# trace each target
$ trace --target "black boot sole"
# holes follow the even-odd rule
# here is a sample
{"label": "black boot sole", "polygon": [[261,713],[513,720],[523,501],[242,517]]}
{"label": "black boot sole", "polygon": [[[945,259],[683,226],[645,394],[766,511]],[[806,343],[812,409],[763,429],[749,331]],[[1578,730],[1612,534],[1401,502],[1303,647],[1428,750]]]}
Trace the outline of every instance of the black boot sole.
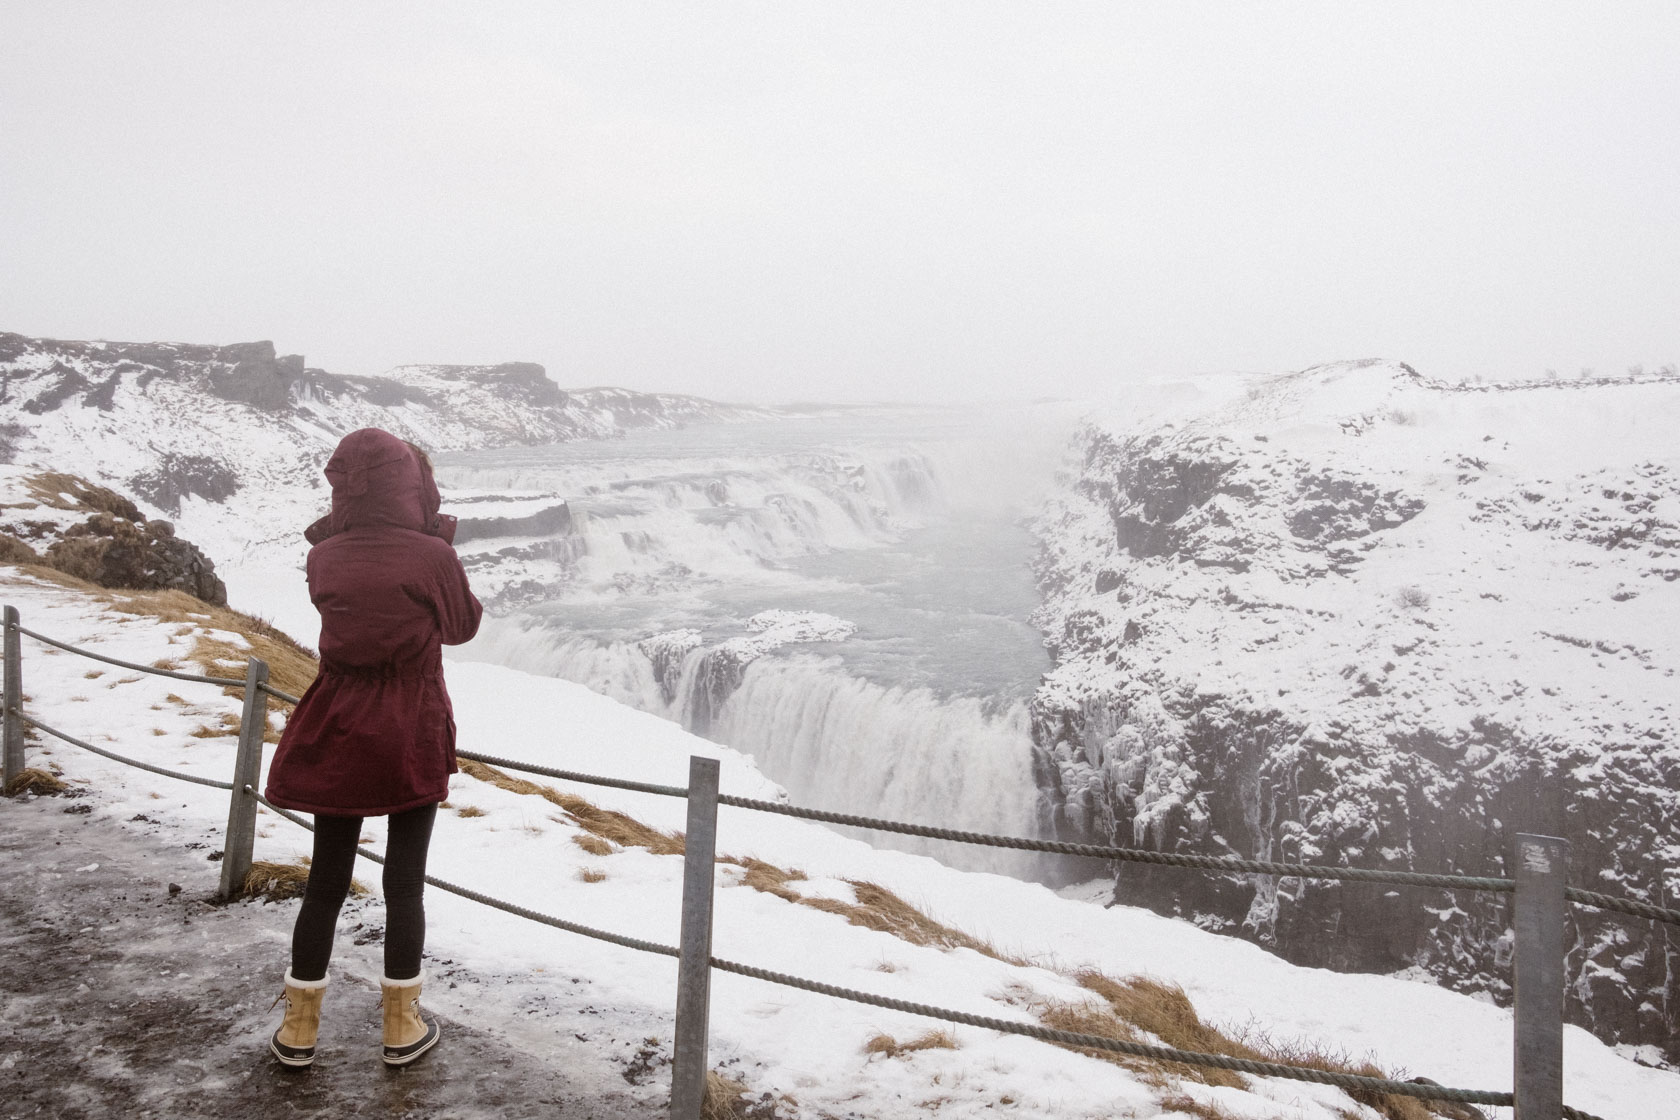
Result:
{"label": "black boot sole", "polygon": [[439,1041],[441,1033],[436,1021],[427,1023],[427,1032],[420,1040],[403,1047],[385,1046],[382,1051],[382,1061],[389,1067],[399,1067],[411,1063],[425,1054]]}

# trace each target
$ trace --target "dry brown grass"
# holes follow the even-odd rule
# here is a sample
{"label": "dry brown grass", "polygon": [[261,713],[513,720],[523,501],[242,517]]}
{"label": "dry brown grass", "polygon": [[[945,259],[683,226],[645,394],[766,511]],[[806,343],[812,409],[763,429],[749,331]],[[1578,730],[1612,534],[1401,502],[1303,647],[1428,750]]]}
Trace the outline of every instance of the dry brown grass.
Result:
{"label": "dry brown grass", "polygon": [[888,1058],[897,1058],[909,1053],[937,1049],[953,1050],[959,1048],[955,1037],[946,1029],[932,1029],[906,1042],[900,1042],[886,1033],[877,1033],[864,1044],[864,1052],[872,1056],[878,1055]]}
{"label": "dry brown grass", "polygon": [[806,880],[807,876],[802,871],[785,869],[752,857],[741,858],[724,856],[718,858],[717,862],[741,867],[746,871],[740,883],[756,890],[773,895],[789,902],[801,903],[805,900],[796,892],[787,887],[786,883]]}
{"label": "dry brown grass", "polygon": [[576,833],[572,838],[572,842],[587,853],[596,856],[604,856],[612,854],[615,850],[612,844],[592,833]]}
{"label": "dry brown grass", "polygon": [[[1129,977],[1119,981],[1093,970],[1084,970],[1073,977],[1083,988],[1102,998],[1102,1004],[1049,1002],[1038,1013],[1042,1021],[1051,1028],[1133,1042],[1145,1042],[1144,1034],[1154,1035],[1160,1044],[1179,1049],[1261,1060],[1267,1057],[1204,1024],[1181,988],[1142,977]],[[1123,1066],[1167,1085],[1171,1079],[1189,1079],[1212,1085],[1242,1088],[1244,1082],[1234,1072],[1177,1063],[1162,1063],[1109,1051],[1069,1047],[1089,1056]]]}
{"label": "dry brown grass", "polygon": [[25,479],[24,486],[36,503],[55,509],[75,511],[102,512],[127,518],[136,511],[133,503],[107,488],[91,484],[79,477],[60,472],[44,472]]}
{"label": "dry brown grass", "polygon": [[484,810],[475,806],[468,805],[459,807],[456,812],[459,817],[466,818],[471,818],[480,817],[487,814]]}
{"label": "dry brown grass", "polygon": [[[274,902],[302,896],[308,878],[309,860],[306,858],[296,863],[286,864],[263,861],[254,861],[235,897],[249,899],[261,898],[265,901]],[[370,892],[364,883],[353,879],[350,890],[352,897],[364,897]]]}
{"label": "dry brown grass", "polygon": [[785,1115],[779,1107],[782,1103],[797,1109],[797,1102],[785,1094],[773,1099],[768,1092],[755,1099],[750,1099],[750,1089],[741,1081],[716,1071],[707,1072],[700,1114],[701,1120],[776,1120]]}
{"label": "dry brown grass", "polygon": [[4,790],[4,794],[9,797],[16,797],[31,792],[37,795],[55,795],[63,793],[69,789],[68,785],[48,770],[32,767],[25,767],[18,772]]}
{"label": "dry brown grass", "polygon": [[203,739],[218,738],[238,735],[241,727],[241,718],[230,713],[222,713],[215,725],[202,724],[195,728],[189,733],[191,737]]}
{"label": "dry brown grass", "polygon": [[599,838],[622,847],[641,847],[656,855],[683,854],[684,842],[681,834],[662,832],[624,814],[600,808],[582,797],[512,776],[486,764],[464,759],[458,763],[463,773],[511,792],[541,797],[562,809],[573,823]]}
{"label": "dry brown grass", "polygon": [[851,924],[888,933],[913,944],[948,949],[967,948],[994,959],[1009,960],[989,944],[962,931],[939,922],[885,888],[867,881],[845,880],[853,889],[857,902],[852,904],[823,899],[802,899],[803,904],[828,912],[843,914]]}
{"label": "dry brown grass", "polygon": [[1236,1115],[1213,1103],[1202,1102],[1182,1093],[1173,1093],[1161,1098],[1159,1103],[1163,1111],[1180,1112],[1197,1117],[1201,1120],[1242,1120]]}
{"label": "dry brown grass", "polygon": [[18,565],[41,565],[42,558],[28,543],[10,534],[0,533],[0,562]]}
{"label": "dry brown grass", "polygon": [[717,861],[746,869],[741,884],[790,902],[843,917],[852,925],[888,933],[912,944],[948,949],[967,948],[998,960],[1009,960],[988,943],[937,921],[886,888],[863,880],[845,880],[854,892],[855,902],[823,898],[806,898],[790,888],[786,884],[807,880],[805,873],[796,869],[785,869],[753,857],[743,858],[724,856]]}
{"label": "dry brown grass", "polygon": [[[1370,1059],[1356,1059],[1344,1052],[1330,1051],[1295,1040],[1275,1041],[1269,1038],[1257,1039],[1255,1043],[1269,1060],[1337,1073],[1343,1073],[1388,1080],[1392,1076]],[[1426,1102],[1420,1099],[1354,1090],[1345,1090],[1352,1099],[1373,1109],[1388,1120],[1434,1120],[1435,1116],[1460,1117],[1468,1115],[1461,1106],[1448,1102]]]}
{"label": "dry brown grass", "polygon": [[[300,697],[317,675],[318,661],[314,655],[267,620],[225,607],[212,606],[184,592],[175,589],[150,591],[109,589],[55,569],[37,565],[24,566],[29,575],[82,592],[116,612],[186,627],[199,634],[188,653],[156,661],[152,667],[180,671],[202,671],[206,675],[244,678],[248,657],[254,656],[268,662],[270,686]],[[209,629],[237,632],[249,643],[249,648],[200,631]],[[265,732],[265,741],[275,742],[279,735],[271,728]],[[184,706],[187,702],[172,694],[169,699]],[[227,733],[238,733],[238,723],[236,719]],[[228,695],[241,695],[241,690],[229,688]]]}
{"label": "dry brown grass", "polygon": [[[1145,1034],[1172,1048],[1252,1060],[1274,1062],[1383,1079],[1390,1076],[1371,1061],[1358,1061],[1297,1041],[1277,1042],[1268,1038],[1234,1037],[1202,1021],[1186,994],[1176,985],[1137,975],[1118,980],[1088,968],[1073,975],[1080,986],[1102,998],[1101,1005],[1046,1003],[1036,1010],[1044,1024],[1053,1028],[1129,1041],[1148,1041]],[[1243,1075],[1219,1069],[1138,1058],[1099,1050],[1078,1050],[1092,1057],[1125,1066],[1163,1089],[1185,1079],[1210,1085],[1243,1088]],[[1349,1090],[1347,1095],[1391,1120],[1432,1120],[1435,1113],[1419,1099]],[[1180,1096],[1180,1110],[1212,1120],[1223,1120],[1223,1110]],[[1450,1105],[1442,1105],[1441,1115],[1456,1116]]]}
{"label": "dry brown grass", "polygon": [[604,871],[596,868],[582,868],[575,874],[579,880],[586,883],[597,883],[605,880],[608,874]]}

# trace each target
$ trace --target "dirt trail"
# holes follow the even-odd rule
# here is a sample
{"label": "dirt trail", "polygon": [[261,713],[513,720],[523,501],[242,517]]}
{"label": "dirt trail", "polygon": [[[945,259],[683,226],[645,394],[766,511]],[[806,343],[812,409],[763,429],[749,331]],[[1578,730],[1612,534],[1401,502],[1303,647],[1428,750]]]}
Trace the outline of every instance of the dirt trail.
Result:
{"label": "dirt trail", "polygon": [[378,1060],[378,985],[346,976],[336,965],[327,998],[319,1059],[309,1071],[286,1071],[268,1056],[265,1043],[280,1014],[268,1008],[277,992],[293,911],[289,906],[211,906],[205,893],[215,885],[201,857],[72,810],[85,803],[43,797],[32,801],[0,800],[0,1117],[66,1120],[109,1116],[235,1120],[295,1116],[487,1118],[559,1117],[574,1120],[652,1120],[665,1114],[666,1086],[656,1081],[637,1088],[599,1070],[596,1056],[559,1050],[537,1056],[475,1026],[440,1016],[444,1038],[436,1050],[412,1067],[388,1071]]}

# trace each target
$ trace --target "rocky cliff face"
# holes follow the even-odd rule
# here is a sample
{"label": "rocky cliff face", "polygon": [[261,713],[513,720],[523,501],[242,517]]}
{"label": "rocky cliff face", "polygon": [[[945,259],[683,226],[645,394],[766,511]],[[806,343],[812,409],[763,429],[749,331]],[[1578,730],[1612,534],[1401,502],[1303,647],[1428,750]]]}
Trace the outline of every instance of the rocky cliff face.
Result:
{"label": "rocky cliff face", "polygon": [[[1680,444],[1680,384],[1670,381],[1460,389],[1437,385],[1394,363],[1349,363],[1272,380],[1172,424],[1095,424],[1085,434],[1083,463],[1041,523],[1042,622],[1058,662],[1032,703],[1038,774],[1060,837],[1180,851],[1368,867],[1505,875],[1514,832],[1543,831],[1570,839],[1572,883],[1672,905],[1680,893]],[[1114,896],[1262,942],[1299,963],[1388,972],[1419,968],[1451,986],[1509,1000],[1507,905],[1500,897],[1127,867],[1118,869]],[[1653,1059],[1680,1060],[1680,936],[1652,923],[1577,909],[1571,918],[1570,1018]]]}
{"label": "rocky cliff face", "polygon": [[146,519],[132,501],[111,490],[68,475],[0,468],[0,560],[11,563],[40,564],[109,588],[146,590],[179,589],[213,605],[226,605],[226,589],[211,559],[192,543],[178,537],[170,521]]}

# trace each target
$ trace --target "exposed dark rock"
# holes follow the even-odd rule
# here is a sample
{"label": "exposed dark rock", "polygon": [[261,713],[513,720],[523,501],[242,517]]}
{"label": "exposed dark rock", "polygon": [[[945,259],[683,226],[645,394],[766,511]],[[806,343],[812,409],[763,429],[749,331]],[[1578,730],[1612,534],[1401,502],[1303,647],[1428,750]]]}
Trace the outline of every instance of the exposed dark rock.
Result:
{"label": "exposed dark rock", "polygon": [[424,391],[390,377],[367,377],[333,374],[312,367],[305,370],[303,376],[292,384],[292,393],[294,401],[307,397],[330,398],[341,396],[356,398],[378,407],[394,407],[409,403],[432,404],[432,398]]}
{"label": "exposed dark rock", "polygon": [[486,387],[501,398],[535,406],[563,407],[569,402],[568,394],[547,377],[545,368],[540,364],[525,362],[508,362],[490,366],[448,366],[430,367],[431,374],[448,379],[467,381]]}
{"label": "exposed dark rock", "polygon": [[22,405],[22,411],[34,415],[39,415],[56,410],[70,397],[89,388],[90,383],[84,375],[57,361],[49,372],[47,383],[43,389]]}
{"label": "exposed dark rock", "polygon": [[231,367],[209,373],[209,389],[215,395],[271,411],[277,411],[286,407],[290,398],[290,384],[304,375],[303,357],[296,355],[277,357],[272,342],[264,341],[221,347],[219,357],[222,362],[231,362]]}
{"label": "exposed dark rock", "polygon": [[1321,471],[1304,475],[1299,481],[1299,498],[1287,514],[1287,524],[1294,535],[1304,539],[1325,542],[1355,539],[1408,522],[1424,509],[1424,503],[1393,490],[1385,491],[1365,481]]}
{"label": "exposed dark rock", "polygon": [[112,373],[95,387],[84,395],[82,403],[86,407],[94,407],[102,411],[109,411],[113,410],[115,392],[120,380],[120,374]]}
{"label": "exposed dark rock", "polygon": [[524,517],[460,518],[454,538],[457,543],[502,537],[531,537],[552,536],[570,533],[572,522],[569,506],[563,502]]}
{"label": "exposed dark rock", "polygon": [[40,563],[102,586],[137,590],[180,589],[214,605],[226,605],[226,587],[215,574],[215,564],[193,544],[177,537],[171,522],[145,519],[133,501],[114,491],[66,474],[42,474],[25,481],[30,494],[42,507],[88,514],[85,520],[65,528],[60,518],[28,517],[28,511],[40,507],[27,502],[11,507],[0,532],[0,560],[15,563]]}
{"label": "exposed dark rock", "polygon": [[0,463],[10,464],[15,460],[18,440],[28,433],[28,429],[22,425],[12,422],[0,423]]}
{"label": "exposed dark rock", "polygon": [[158,466],[133,477],[129,483],[139,495],[154,505],[173,514],[179,514],[182,498],[196,496],[219,503],[233,496],[239,488],[238,475],[224,464],[210,457],[166,453],[160,457]]}
{"label": "exposed dark rock", "polygon": [[214,563],[192,544],[175,536],[172,525],[164,521],[137,522],[104,513],[97,513],[81,524],[70,528],[46,550],[45,560],[49,565],[69,574],[107,587],[145,590],[178,588],[212,605],[226,605],[226,587],[214,573]]}

